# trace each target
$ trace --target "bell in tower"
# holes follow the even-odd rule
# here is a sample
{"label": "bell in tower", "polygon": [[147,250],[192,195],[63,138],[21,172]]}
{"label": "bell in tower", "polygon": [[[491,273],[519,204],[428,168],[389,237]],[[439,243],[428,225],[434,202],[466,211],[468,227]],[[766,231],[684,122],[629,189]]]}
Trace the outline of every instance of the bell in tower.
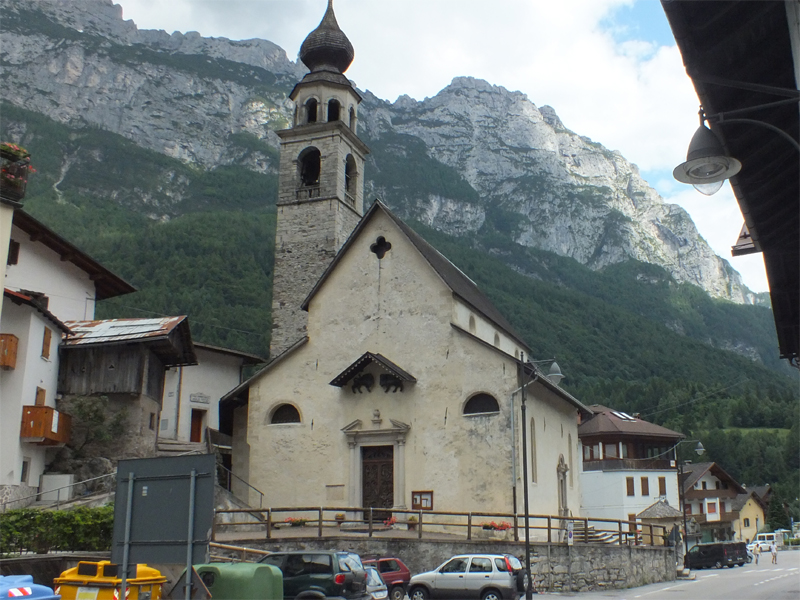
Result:
{"label": "bell in tower", "polygon": [[326,12],[318,27],[307,36],[300,49],[299,58],[310,70],[294,88],[289,97],[294,103],[293,128],[277,132],[281,141],[272,310],[273,326],[270,354],[273,358],[305,336],[307,316],[300,306],[363,215],[363,177],[365,158],[370,149],[357,137],[357,110],[362,98],[344,74],[355,56],[352,44],[338,26],[330,0]]}

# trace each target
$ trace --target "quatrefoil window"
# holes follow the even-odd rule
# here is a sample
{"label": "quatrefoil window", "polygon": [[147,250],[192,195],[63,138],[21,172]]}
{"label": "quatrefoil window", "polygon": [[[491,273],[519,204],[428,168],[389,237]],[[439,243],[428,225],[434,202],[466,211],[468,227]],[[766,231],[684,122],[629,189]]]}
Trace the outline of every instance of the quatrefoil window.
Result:
{"label": "quatrefoil window", "polygon": [[376,241],[370,246],[370,250],[376,255],[379,260],[383,258],[387,252],[392,248],[391,243],[385,240],[384,236],[379,236]]}

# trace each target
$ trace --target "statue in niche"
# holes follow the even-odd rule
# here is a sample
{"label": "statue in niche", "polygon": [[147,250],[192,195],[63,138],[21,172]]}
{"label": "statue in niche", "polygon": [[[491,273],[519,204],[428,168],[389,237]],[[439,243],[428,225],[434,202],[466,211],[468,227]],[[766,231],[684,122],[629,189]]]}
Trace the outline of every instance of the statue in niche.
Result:
{"label": "statue in niche", "polygon": [[371,392],[372,386],[373,388],[375,382],[374,375],[367,373],[362,373],[353,378],[351,388],[353,393],[363,393],[362,388],[366,388],[367,392]]}
{"label": "statue in niche", "polygon": [[388,393],[391,387],[393,393],[399,391],[403,392],[403,381],[399,378],[394,375],[390,374],[381,374],[380,377],[380,384],[383,389],[385,393]]}

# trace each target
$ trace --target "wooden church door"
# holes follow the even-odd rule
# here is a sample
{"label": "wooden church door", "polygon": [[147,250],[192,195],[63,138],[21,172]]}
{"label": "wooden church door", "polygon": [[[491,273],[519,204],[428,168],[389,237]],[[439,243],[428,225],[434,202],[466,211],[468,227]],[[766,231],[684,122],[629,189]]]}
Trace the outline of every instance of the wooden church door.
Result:
{"label": "wooden church door", "polygon": [[[364,446],[362,450],[362,507],[367,508],[390,508],[394,505],[393,464],[393,446]],[[373,514],[373,521],[386,520],[391,516],[391,512],[375,510]],[[365,519],[368,519],[368,512],[365,512]]]}

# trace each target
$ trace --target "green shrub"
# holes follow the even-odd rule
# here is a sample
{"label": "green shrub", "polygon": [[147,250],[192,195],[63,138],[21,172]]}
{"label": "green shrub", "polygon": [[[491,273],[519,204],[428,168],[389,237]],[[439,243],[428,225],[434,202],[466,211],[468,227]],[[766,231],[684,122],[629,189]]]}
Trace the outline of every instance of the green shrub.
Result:
{"label": "green shrub", "polygon": [[114,512],[113,504],[97,508],[76,508],[71,510],[47,511],[26,508],[13,510],[0,514],[0,556],[29,552],[43,554],[52,551],[106,551],[110,549],[112,540]]}

